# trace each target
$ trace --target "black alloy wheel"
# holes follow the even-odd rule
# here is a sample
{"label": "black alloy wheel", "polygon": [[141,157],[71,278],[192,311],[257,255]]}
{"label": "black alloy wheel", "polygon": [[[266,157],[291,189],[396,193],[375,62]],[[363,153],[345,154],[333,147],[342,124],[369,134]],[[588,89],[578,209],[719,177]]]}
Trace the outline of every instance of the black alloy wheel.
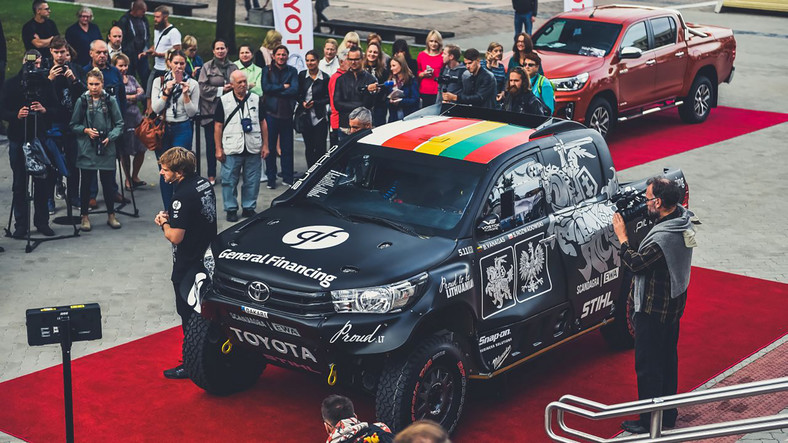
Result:
{"label": "black alloy wheel", "polygon": [[692,124],[704,122],[708,118],[713,102],[713,95],[714,93],[711,81],[706,76],[698,76],[694,81],[690,89],[689,94],[685,101],[679,108],[680,115],[683,121]]}
{"label": "black alloy wheel", "polygon": [[613,126],[613,112],[611,104],[605,99],[601,97],[596,97],[591,103],[586,113],[586,126],[599,132],[606,139]]}

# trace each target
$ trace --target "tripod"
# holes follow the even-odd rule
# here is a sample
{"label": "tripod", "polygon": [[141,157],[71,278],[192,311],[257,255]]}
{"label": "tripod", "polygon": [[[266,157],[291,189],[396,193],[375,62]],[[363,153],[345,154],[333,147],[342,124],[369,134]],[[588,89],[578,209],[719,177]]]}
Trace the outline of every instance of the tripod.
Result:
{"label": "tripod", "polygon": [[[27,243],[25,249],[25,253],[31,253],[39,244],[49,241],[75,237],[79,237],[79,228],[72,222],[73,233],[69,235],[65,235],[49,237],[31,237],[31,221],[34,216],[33,211],[33,207],[35,187],[40,186],[49,186],[45,183],[40,183],[36,184],[34,178],[29,172],[26,165],[27,161],[23,161],[23,166],[26,187],[25,202],[25,209],[27,212],[27,223],[25,239]],[[29,143],[28,134],[28,120],[30,115],[33,115],[34,134],[37,134],[37,122],[38,112],[32,111],[25,119],[25,139],[23,147]],[[16,203],[17,196],[15,192],[12,198],[12,208],[9,217],[8,225],[5,229],[5,235],[8,237],[13,237],[10,230],[14,213],[13,209]],[[54,169],[50,166],[45,174],[52,174]],[[68,209],[70,217],[71,209],[69,205]],[[43,192],[46,190],[42,189],[37,192]],[[20,153],[24,158],[24,152]]]}

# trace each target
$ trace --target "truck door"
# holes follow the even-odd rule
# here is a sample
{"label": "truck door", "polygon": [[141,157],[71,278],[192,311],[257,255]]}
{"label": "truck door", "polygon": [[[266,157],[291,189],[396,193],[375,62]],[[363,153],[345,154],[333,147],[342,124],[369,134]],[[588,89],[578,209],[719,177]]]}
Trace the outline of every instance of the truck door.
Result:
{"label": "truck door", "polygon": [[610,314],[613,302],[620,291],[619,267],[620,263],[620,245],[612,229],[612,218],[615,208],[609,197],[618,190],[615,176],[603,173],[598,151],[592,138],[587,136],[573,139],[556,140],[555,146],[542,150],[545,164],[545,179],[549,184],[547,198],[551,210],[549,231],[556,236],[556,246],[566,270],[565,278],[569,300],[574,310],[576,324],[583,328],[596,324]]}
{"label": "truck door", "polygon": [[686,74],[688,59],[687,46],[683,38],[678,36],[676,20],[670,16],[649,19],[649,23],[654,37],[654,55],[657,62],[655,96],[664,99],[672,98],[681,94],[685,81],[689,82],[693,79],[686,79]]}
{"label": "truck door", "polygon": [[[566,301],[562,267],[558,251],[550,246],[553,241],[548,232],[549,223],[546,193],[541,181],[541,175],[544,168],[534,154],[507,166],[497,176],[480,214],[481,226],[475,235],[478,263],[474,271],[480,286],[480,310],[482,321],[480,327],[480,348],[483,360],[495,371],[511,359],[519,359],[551,343],[556,320],[537,316]],[[496,220],[496,223],[483,223],[488,220]],[[523,322],[532,318],[534,322]]]}
{"label": "truck door", "polygon": [[656,80],[656,61],[654,57],[654,53],[650,48],[646,23],[642,21],[631,25],[625,32],[619,48],[632,47],[639,48],[643,52],[639,58],[631,59],[620,59],[618,65],[619,101],[619,108],[627,109],[644,105],[649,102]]}

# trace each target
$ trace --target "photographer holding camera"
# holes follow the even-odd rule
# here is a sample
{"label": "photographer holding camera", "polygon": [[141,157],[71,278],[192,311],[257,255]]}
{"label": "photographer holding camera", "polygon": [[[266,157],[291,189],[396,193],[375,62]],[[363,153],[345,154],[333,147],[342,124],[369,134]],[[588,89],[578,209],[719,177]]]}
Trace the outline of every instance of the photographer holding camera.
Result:
{"label": "photographer holding camera", "polygon": [[100,70],[94,69],[87,73],[87,91],[76,101],[70,124],[71,129],[77,138],[78,150],[77,165],[81,172],[81,230],[90,232],[91,226],[88,215],[91,188],[98,170],[107,209],[108,219],[107,224],[113,229],[121,229],[121,224],[115,218],[113,192],[115,184],[116,153],[115,142],[122,134],[124,122],[120,108],[116,100],[104,90],[104,79]]}
{"label": "photographer holding camera", "polygon": [[[668,396],[677,394],[679,321],[684,311],[690,277],[692,250],[696,245],[690,218],[693,214],[679,204],[683,193],[675,181],[662,177],[655,177],[648,180],[645,195],[648,217],[655,223],[636,250],[629,243],[625,220],[620,211],[613,215],[613,229],[621,245],[622,265],[634,274],[630,289],[629,301],[632,305],[635,340],[635,365],[639,400]],[[632,433],[647,433],[650,426],[650,413],[643,413],[638,420],[623,421],[621,428]],[[678,414],[676,408],[664,411],[662,426],[674,428]]]}
{"label": "photographer holding camera", "polygon": [[[49,125],[48,110],[55,101],[50,83],[46,79],[46,70],[41,68],[41,54],[35,49],[24,52],[23,66],[19,73],[6,81],[0,98],[2,119],[8,121],[9,157],[13,175],[13,210],[15,222],[14,238],[25,238],[28,233],[28,223],[27,175],[25,165],[25,158],[22,147],[27,142],[32,143],[36,137],[44,141]],[[46,201],[53,194],[54,184],[54,176],[50,171],[45,178],[33,178],[34,225],[41,234],[54,237],[54,232],[49,226],[49,215]]]}
{"label": "photographer holding camera", "polygon": [[66,165],[69,172],[67,180],[67,202],[74,207],[79,207],[79,174],[76,167],[77,148],[75,135],[70,132],[69,125],[74,107],[74,103],[87,89],[81,79],[84,78],[84,73],[80,67],[71,63],[69,59],[69,53],[66,40],[60,36],[56,36],[52,39],[50,50],[53,60],[53,65],[48,74],[48,79],[53,84],[56,101],[51,111],[50,119],[52,123],[52,129],[62,134],[57,139],[65,155]]}

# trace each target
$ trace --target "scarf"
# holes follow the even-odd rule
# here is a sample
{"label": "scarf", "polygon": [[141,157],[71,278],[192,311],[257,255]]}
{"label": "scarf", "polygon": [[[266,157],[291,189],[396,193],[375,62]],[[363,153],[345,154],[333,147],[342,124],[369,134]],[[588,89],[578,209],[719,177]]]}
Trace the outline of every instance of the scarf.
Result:
{"label": "scarf", "polygon": [[245,62],[239,59],[239,62],[242,64],[243,68],[248,68],[253,64],[253,60],[250,59],[248,62]]}
{"label": "scarf", "polygon": [[[173,117],[176,117],[178,109],[177,108],[179,100],[182,94],[182,85],[177,83],[174,85],[170,95],[167,99],[167,103],[165,105],[165,113],[167,107],[172,106]],[[168,82],[174,80],[174,76],[173,71],[169,70],[164,73],[164,78],[161,85],[161,93],[165,92],[164,91],[164,86]],[[187,72],[183,71],[183,82],[187,82],[190,78]]]}
{"label": "scarf", "polygon": [[[646,236],[640,244],[638,251],[642,251],[644,247],[652,243],[656,243],[662,251],[667,264],[670,277],[671,298],[675,299],[686,290],[689,284],[692,253],[692,249],[697,246],[695,238],[695,232],[691,224],[691,218],[694,214],[679,204],[675,210],[680,212],[678,217],[657,223]],[[644,273],[634,275],[633,294],[635,312],[641,312],[641,306],[644,300],[646,280]]]}

